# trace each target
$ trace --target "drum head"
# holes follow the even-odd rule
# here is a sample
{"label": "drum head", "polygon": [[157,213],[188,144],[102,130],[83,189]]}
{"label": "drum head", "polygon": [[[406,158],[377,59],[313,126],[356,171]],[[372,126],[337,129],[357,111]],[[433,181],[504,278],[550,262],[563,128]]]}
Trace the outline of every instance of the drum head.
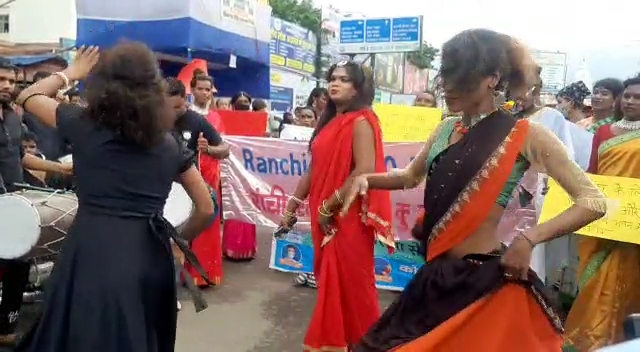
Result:
{"label": "drum head", "polygon": [[190,198],[180,183],[173,182],[171,189],[164,208],[164,217],[175,227],[182,225],[187,220],[191,213],[193,208],[193,204]]}
{"label": "drum head", "polygon": [[59,158],[58,161],[62,163],[72,163],[73,161],[72,154],[69,154]]}
{"label": "drum head", "polygon": [[36,209],[28,199],[19,195],[9,194],[0,196],[0,258],[5,259],[13,259],[21,257],[28,253],[37,243],[40,236],[40,216]]}

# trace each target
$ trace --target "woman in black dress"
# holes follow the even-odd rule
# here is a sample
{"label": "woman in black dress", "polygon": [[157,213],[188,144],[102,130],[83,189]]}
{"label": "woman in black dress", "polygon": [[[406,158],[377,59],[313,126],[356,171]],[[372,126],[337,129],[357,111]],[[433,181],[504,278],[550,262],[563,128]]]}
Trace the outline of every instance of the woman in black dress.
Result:
{"label": "woman in black dress", "polygon": [[[195,203],[195,211],[184,227],[183,238],[190,239],[205,228],[213,211],[213,205],[205,184],[192,162],[192,157],[166,132],[173,122],[174,114],[165,99],[164,85],[153,53],[143,44],[125,42],[100,55],[96,47],[80,48],[74,63],[64,71],[42,80],[24,90],[16,100],[47,125],[56,127],[61,136],[72,145],[79,208],[46,291],[44,311],[37,324],[25,338],[17,350],[39,352],[174,352],[177,319],[175,275],[169,239],[177,237],[175,230],[161,215],[173,180],[177,178]],[[87,109],[71,104],[60,104],[48,97],[71,81],[84,79],[91,71],[86,84]]]}

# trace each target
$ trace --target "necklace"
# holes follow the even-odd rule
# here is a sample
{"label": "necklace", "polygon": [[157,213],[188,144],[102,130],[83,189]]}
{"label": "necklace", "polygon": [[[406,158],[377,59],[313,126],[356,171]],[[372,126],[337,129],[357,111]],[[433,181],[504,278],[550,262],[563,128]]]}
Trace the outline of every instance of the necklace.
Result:
{"label": "necklace", "polygon": [[607,117],[607,118],[600,120],[594,123],[590,126],[587,129],[588,132],[595,133],[599,128],[600,127],[606,124],[610,124],[614,122],[614,118],[612,117]]}
{"label": "necklace", "polygon": [[616,127],[623,130],[631,131],[640,130],[640,120],[636,121],[631,121],[624,119],[622,119],[612,124]]}
{"label": "necklace", "polygon": [[463,119],[456,121],[454,125],[454,131],[463,135],[467,133],[473,127],[479,122],[487,116],[490,114],[483,114],[478,116],[473,117],[469,120],[468,124],[465,124]]}

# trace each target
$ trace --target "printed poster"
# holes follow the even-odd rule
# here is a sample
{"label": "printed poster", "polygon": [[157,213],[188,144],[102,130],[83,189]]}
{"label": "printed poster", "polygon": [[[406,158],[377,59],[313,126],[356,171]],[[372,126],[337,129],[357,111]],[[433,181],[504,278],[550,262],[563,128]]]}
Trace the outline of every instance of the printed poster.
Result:
{"label": "printed poster", "polygon": [[225,19],[231,20],[252,26],[255,26],[256,6],[256,0],[222,0],[222,18]]}

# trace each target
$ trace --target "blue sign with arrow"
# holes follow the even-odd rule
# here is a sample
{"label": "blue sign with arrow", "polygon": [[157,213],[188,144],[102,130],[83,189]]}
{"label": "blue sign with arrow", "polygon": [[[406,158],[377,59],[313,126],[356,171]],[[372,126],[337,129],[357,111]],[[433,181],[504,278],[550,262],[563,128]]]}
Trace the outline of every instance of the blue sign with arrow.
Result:
{"label": "blue sign with arrow", "polygon": [[338,49],[341,53],[348,54],[364,54],[394,52],[407,52],[419,50],[422,43],[422,16],[414,17],[382,18],[360,19],[345,19],[340,22],[339,30],[340,38]]}

